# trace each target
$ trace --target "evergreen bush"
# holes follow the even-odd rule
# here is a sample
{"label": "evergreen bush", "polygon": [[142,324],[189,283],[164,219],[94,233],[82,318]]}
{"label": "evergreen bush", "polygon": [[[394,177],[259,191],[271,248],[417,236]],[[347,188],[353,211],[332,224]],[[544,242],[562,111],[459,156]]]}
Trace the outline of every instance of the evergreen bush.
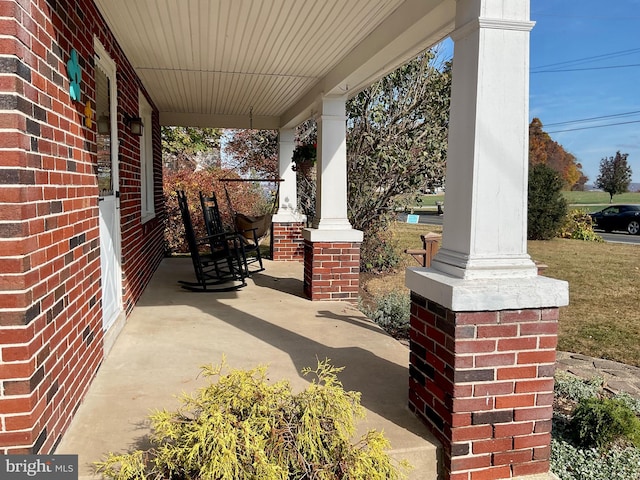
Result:
{"label": "evergreen bush", "polygon": [[[611,399],[604,390],[604,378],[600,377],[585,379],[558,370],[555,375],[554,393],[559,405],[566,407],[568,402],[576,402],[582,409],[575,408],[568,415],[562,407],[558,410],[554,411],[551,448],[551,469],[562,480],[640,480],[640,449],[633,445],[633,434],[611,435],[611,431],[628,431],[628,427],[620,428],[620,424],[626,425],[636,423],[632,414],[640,415],[640,401],[623,392],[615,394]],[[614,440],[606,440],[609,435]],[[618,411],[624,412],[621,416]]]}
{"label": "evergreen bush", "polygon": [[608,447],[615,442],[623,441],[633,444],[636,448],[640,448],[640,420],[623,400],[607,398],[591,398],[581,400],[573,413],[570,424],[576,443],[581,447],[603,449]]}
{"label": "evergreen bush", "polygon": [[174,411],[159,410],[150,416],[152,427],[151,448],[126,454],[108,454],[105,460],[96,463],[97,471],[112,480],[190,479],[198,480],[275,480],[306,479],[331,480],[353,479],[370,480],[397,479],[404,476],[405,462],[398,469],[385,451],[390,445],[381,432],[369,431],[355,443],[351,442],[355,429],[355,419],[364,416],[364,410],[360,403],[360,392],[345,391],[335,375],[343,369],[331,366],[327,360],[320,362],[315,370],[305,369],[304,374],[314,374],[316,378],[300,393],[294,394],[288,381],[267,383],[266,366],[247,370],[232,370],[223,375],[224,365],[202,367],[205,378],[217,377],[217,382],[212,381],[192,395],[183,394],[181,407]]}
{"label": "evergreen bush", "polygon": [[544,164],[536,164],[529,170],[528,197],[528,239],[533,240],[548,240],[557,236],[567,213],[567,203],[562,194],[563,183],[558,174],[551,168]]}

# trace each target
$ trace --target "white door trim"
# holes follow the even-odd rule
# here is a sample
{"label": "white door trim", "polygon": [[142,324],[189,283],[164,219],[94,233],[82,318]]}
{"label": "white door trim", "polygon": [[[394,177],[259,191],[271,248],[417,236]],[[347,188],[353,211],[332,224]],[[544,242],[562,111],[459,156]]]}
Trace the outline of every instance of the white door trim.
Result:
{"label": "white door trim", "polygon": [[[103,330],[107,331],[114,323],[122,311],[121,248],[121,237],[119,201],[119,172],[118,165],[119,151],[117,105],[117,86],[116,65],[98,39],[94,36],[95,66],[105,73],[109,79],[109,93],[110,103],[109,107],[111,159],[112,168],[111,173],[113,192],[113,198],[108,199],[109,203],[113,202],[114,206],[111,236],[113,244],[113,257],[109,259],[112,263],[113,271],[112,279],[115,283],[114,288],[115,292],[115,308],[105,314],[104,287],[102,288],[103,300]],[[104,269],[101,255],[101,271]],[[99,222],[103,221],[102,215]]]}

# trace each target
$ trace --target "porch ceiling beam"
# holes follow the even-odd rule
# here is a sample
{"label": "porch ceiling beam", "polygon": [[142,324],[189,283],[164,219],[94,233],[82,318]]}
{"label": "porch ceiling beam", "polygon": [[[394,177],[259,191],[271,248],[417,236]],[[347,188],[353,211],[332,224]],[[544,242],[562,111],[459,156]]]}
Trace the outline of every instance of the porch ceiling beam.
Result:
{"label": "porch ceiling beam", "polygon": [[279,128],[280,120],[277,116],[254,116],[251,118],[247,115],[228,115],[187,113],[179,112],[160,112],[160,126],[181,126],[192,127],[215,128],[247,129],[251,128],[256,129],[275,130]]}
{"label": "porch ceiling beam", "polygon": [[415,56],[421,51],[437,43],[453,31],[456,6],[456,0],[407,0],[397,9],[362,42],[358,45],[344,58],[303,97],[283,114],[280,126],[290,128],[313,116],[316,109],[315,104],[322,95],[353,96],[366,87]]}

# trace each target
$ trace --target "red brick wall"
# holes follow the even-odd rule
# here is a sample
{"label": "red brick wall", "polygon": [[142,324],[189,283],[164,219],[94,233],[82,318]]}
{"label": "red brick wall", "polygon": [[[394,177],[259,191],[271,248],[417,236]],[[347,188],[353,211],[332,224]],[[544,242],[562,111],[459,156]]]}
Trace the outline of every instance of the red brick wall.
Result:
{"label": "red brick wall", "polygon": [[[127,313],[133,306],[162,257],[162,216],[159,126],[154,124],[157,173],[157,218],[142,226],[140,222],[140,174],[138,138],[130,136],[122,123],[122,114],[138,112],[138,80],[90,0],[0,0],[0,137],[0,453],[41,453],[53,451],[103,359],[98,215],[95,130],[84,126],[84,101],[94,99],[93,34],[97,35],[118,66],[120,162],[121,187],[123,302]],[[82,70],[82,103],[70,101],[66,66],[72,47],[78,51]]]}
{"label": "red brick wall", "polygon": [[558,309],[511,310],[496,312],[454,312],[412,293],[411,323],[410,384],[409,403],[412,410],[421,417],[443,444],[445,478],[453,480],[498,479],[542,473],[549,471],[550,441]]}
{"label": "red brick wall", "polygon": [[347,242],[312,242],[304,240],[304,291],[306,296],[313,300],[343,300],[356,302],[358,298],[359,284],[360,243]]}
{"label": "red brick wall", "polygon": [[304,222],[290,222],[286,223],[272,223],[273,253],[273,260],[278,261],[303,261],[304,257],[304,241],[302,235],[302,231],[304,227]]}

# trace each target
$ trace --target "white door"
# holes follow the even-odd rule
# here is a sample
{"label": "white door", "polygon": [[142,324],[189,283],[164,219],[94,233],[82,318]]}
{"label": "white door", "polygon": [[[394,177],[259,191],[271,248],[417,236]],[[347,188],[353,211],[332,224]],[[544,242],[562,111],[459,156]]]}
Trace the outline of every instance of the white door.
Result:
{"label": "white door", "polygon": [[97,147],[97,168],[99,195],[99,222],[103,328],[107,331],[122,311],[120,252],[120,223],[117,158],[118,160],[117,113],[117,98],[115,64],[107,55],[101,45],[96,44],[96,99]]}

